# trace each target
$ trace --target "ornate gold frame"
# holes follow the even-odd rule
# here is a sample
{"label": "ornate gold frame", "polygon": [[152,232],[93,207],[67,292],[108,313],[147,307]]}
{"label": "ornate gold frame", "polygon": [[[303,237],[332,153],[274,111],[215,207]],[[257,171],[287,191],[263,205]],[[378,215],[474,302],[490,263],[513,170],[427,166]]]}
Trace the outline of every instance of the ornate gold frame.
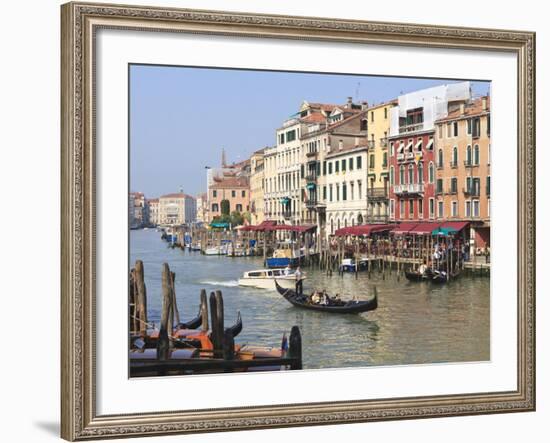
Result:
{"label": "ornate gold frame", "polygon": [[[523,411],[533,411],[535,407],[535,33],[527,32],[313,18],[100,4],[69,3],[62,6],[62,60],[62,129],[62,227],[62,285],[61,436],[68,440],[199,432],[326,424]],[[518,329],[518,378],[516,391],[457,395],[305,404],[106,416],[97,416],[95,409],[94,331],[95,263],[94,75],[93,65],[94,32],[101,27],[134,30],[181,32],[296,39],[474,49],[511,52],[517,55],[518,63]]]}

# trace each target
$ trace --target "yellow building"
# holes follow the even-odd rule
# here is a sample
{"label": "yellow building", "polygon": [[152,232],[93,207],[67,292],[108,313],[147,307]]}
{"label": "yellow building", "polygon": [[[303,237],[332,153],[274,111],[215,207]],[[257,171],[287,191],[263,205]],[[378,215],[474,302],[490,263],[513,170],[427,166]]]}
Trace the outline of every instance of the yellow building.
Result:
{"label": "yellow building", "polygon": [[367,108],[366,120],[367,146],[368,147],[367,162],[367,222],[382,222],[387,221],[389,214],[388,202],[389,194],[389,167],[388,136],[390,132],[390,112],[391,108],[397,105],[397,100],[391,101]]}
{"label": "yellow building", "polygon": [[265,220],[264,209],[264,148],[253,153],[250,159],[250,204],[251,224],[256,225],[261,223]]}

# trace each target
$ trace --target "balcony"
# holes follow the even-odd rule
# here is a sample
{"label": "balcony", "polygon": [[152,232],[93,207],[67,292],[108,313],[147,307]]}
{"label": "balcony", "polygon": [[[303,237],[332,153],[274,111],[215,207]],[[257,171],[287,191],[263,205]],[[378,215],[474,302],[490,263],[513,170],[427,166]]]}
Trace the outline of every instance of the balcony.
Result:
{"label": "balcony", "polygon": [[424,193],[424,184],[418,184],[414,183],[412,184],[408,184],[394,185],[394,193],[399,195],[406,194],[420,194]]}
{"label": "balcony", "polygon": [[405,153],[405,159],[408,160],[413,160],[415,157],[415,153],[413,152],[409,152]]}
{"label": "balcony", "polygon": [[306,152],[306,157],[309,158],[316,158],[318,154],[318,152],[316,151],[310,151]]}
{"label": "balcony", "polygon": [[480,194],[480,192],[478,188],[470,187],[468,188],[463,188],[463,193],[466,195],[473,197],[478,197]]}
{"label": "balcony", "polygon": [[403,153],[399,153],[395,156],[397,157],[397,161],[404,161],[405,159],[405,154]]}
{"label": "balcony", "polygon": [[399,127],[399,133],[401,134],[406,133],[419,131],[423,130],[423,123],[415,123],[417,124],[412,124]]}
{"label": "balcony", "polygon": [[458,164],[458,162],[456,161],[450,161],[450,163],[449,163],[451,168],[457,168]]}
{"label": "balcony", "polygon": [[374,149],[375,147],[375,141],[373,140],[367,140],[367,147],[370,151],[370,149]]}
{"label": "balcony", "polygon": [[464,166],[467,167],[472,168],[470,167],[475,167],[479,166],[479,163],[472,162],[471,160],[465,160],[464,162]]}
{"label": "balcony", "polygon": [[374,188],[368,188],[367,191],[367,198],[370,199],[387,199],[388,197],[388,189],[384,187],[376,187]]}
{"label": "balcony", "polygon": [[387,148],[388,146],[388,138],[386,137],[382,138],[380,138],[380,146],[383,148]]}
{"label": "balcony", "polygon": [[316,209],[318,203],[316,199],[312,200],[308,200],[306,203],[306,208],[309,209]]}

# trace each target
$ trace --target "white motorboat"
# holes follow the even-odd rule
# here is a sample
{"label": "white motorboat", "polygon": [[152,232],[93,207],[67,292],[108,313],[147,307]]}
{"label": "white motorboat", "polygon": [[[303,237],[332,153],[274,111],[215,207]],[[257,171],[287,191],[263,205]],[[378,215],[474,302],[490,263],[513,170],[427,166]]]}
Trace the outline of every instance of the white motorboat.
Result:
{"label": "white motorboat", "polygon": [[227,249],[226,245],[222,245],[220,246],[215,246],[207,247],[204,252],[205,255],[226,255],[227,253]]}
{"label": "white motorboat", "polygon": [[[282,287],[286,289],[294,289],[296,283],[295,270],[285,269],[261,269],[249,271],[244,273],[242,278],[238,280],[239,286],[245,286],[254,287],[272,290],[276,290],[275,281]],[[306,278],[302,272],[302,281]]]}

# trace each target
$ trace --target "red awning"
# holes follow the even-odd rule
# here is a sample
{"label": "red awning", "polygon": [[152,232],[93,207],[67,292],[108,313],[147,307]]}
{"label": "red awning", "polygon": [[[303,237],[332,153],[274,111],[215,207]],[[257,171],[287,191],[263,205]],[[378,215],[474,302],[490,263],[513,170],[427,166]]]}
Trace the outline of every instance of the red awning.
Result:
{"label": "red awning", "polygon": [[391,232],[394,234],[400,235],[409,233],[414,227],[418,225],[418,223],[410,222],[405,222],[401,223],[397,224],[399,225],[395,225]]}
{"label": "red awning", "polygon": [[420,223],[415,226],[414,228],[409,231],[410,234],[421,235],[431,235],[433,231],[439,228],[442,224],[441,222],[423,222],[425,223]]}
{"label": "red awning", "polygon": [[286,231],[297,232],[302,233],[314,230],[318,227],[315,225],[290,225],[282,224],[280,225],[276,225],[269,227],[264,230],[269,231],[275,231],[279,230]]}
{"label": "red awning", "polygon": [[373,233],[388,231],[392,229],[393,225],[377,224],[365,225],[360,225],[341,228],[335,231],[335,236],[358,235],[368,236]]}
{"label": "red awning", "polygon": [[458,232],[460,231],[469,225],[469,222],[459,221],[447,221],[449,222],[445,222],[439,227],[444,228],[450,228],[455,230]]}
{"label": "red awning", "polygon": [[272,220],[266,220],[264,221],[258,225],[250,225],[240,228],[241,231],[262,231],[269,230],[277,224],[277,222]]}

